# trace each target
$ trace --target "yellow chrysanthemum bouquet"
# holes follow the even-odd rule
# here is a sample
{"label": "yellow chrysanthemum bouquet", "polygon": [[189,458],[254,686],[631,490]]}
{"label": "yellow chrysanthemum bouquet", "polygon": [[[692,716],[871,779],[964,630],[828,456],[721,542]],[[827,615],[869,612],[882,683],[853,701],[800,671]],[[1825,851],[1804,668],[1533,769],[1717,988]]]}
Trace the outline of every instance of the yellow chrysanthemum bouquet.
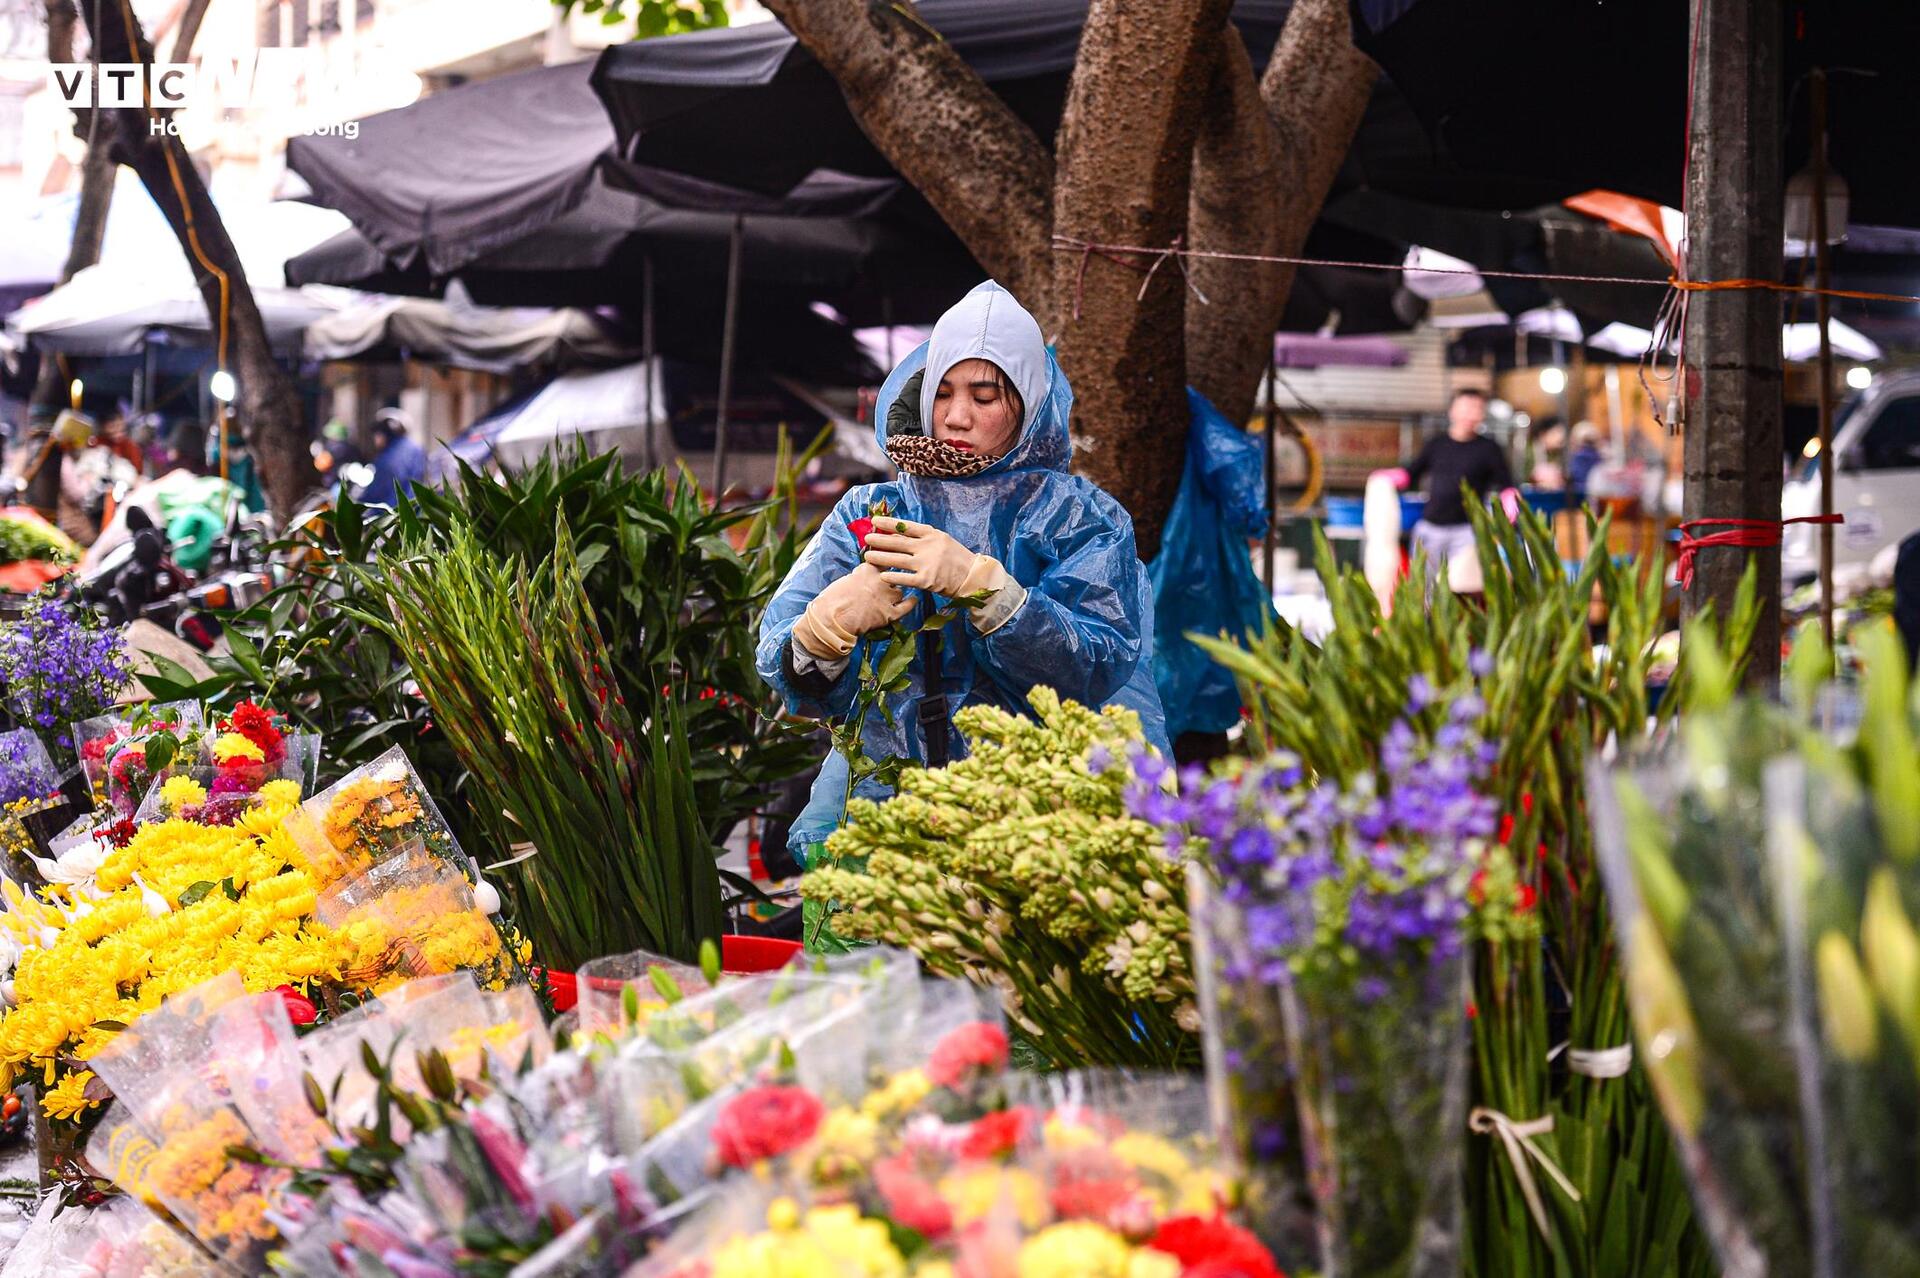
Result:
{"label": "yellow chrysanthemum bouquet", "polygon": [[112,1094],[91,1063],[128,1026],[158,1009],[165,998],[230,972],[249,995],[278,990],[295,1025],[311,1025],[411,978],[470,970],[486,988],[502,989],[526,955],[518,938],[509,945],[489,915],[499,898],[468,880],[466,863],[401,758],[400,781],[354,775],[345,788],[385,787],[356,808],[390,837],[352,843],[350,857],[325,832],[342,787],[301,806],[305,748],[282,732],[272,711],[245,704],[212,725],[194,747],[208,767],[159,767],[129,818],[110,807],[96,827],[65,840],[44,886],[29,894],[10,882],[0,884],[0,958],[18,956],[11,981],[0,985],[0,1084],[26,1074],[41,1093],[43,1112],[73,1136]]}

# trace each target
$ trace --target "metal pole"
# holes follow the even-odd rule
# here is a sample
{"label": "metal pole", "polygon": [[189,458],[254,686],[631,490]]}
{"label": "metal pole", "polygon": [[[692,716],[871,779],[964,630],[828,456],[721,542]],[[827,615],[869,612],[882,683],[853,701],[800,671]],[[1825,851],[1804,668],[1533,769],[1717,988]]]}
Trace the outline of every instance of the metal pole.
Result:
{"label": "metal pole", "polygon": [[[1833,420],[1833,372],[1830,336],[1829,259],[1827,213],[1827,79],[1823,67],[1811,72],[1813,195],[1813,229],[1815,244],[1816,312],[1819,334],[1818,436],[1819,440],[1820,514],[1827,517],[1833,510],[1832,424]],[[1835,643],[1833,583],[1834,551],[1832,525],[1822,524],[1819,528],[1819,577],[1821,630],[1830,655]]]}
{"label": "metal pole", "polygon": [[736,337],[739,282],[745,217],[736,213],[730,238],[722,344],[713,465],[714,501],[717,506],[724,496],[727,456],[727,432]]}
{"label": "metal pole", "polygon": [[[1686,274],[1692,280],[1779,279],[1783,260],[1783,198],[1781,172],[1782,0],[1698,0],[1690,129],[1688,141]],[[1783,472],[1781,310],[1779,295],[1761,289],[1700,292],[1688,304],[1685,343],[1684,518],[1780,520]],[[1711,547],[1700,552],[1682,613],[1689,618],[1709,606],[1726,618],[1749,563],[1757,573],[1759,618],[1746,666],[1747,683],[1764,689],[1776,686],[1780,663],[1780,556],[1778,548]]]}
{"label": "metal pole", "polygon": [[1265,463],[1265,491],[1267,519],[1264,541],[1264,579],[1269,601],[1275,593],[1275,574],[1278,535],[1276,462],[1277,458],[1277,436],[1280,418],[1277,400],[1278,382],[1278,345],[1270,337],[1270,365],[1268,375],[1268,399],[1264,445]]}
{"label": "metal pole", "polygon": [[656,375],[655,310],[653,259],[649,252],[643,258],[642,301],[642,339],[645,418],[643,427],[646,441],[646,467],[650,471],[659,465],[656,413],[654,389]]}

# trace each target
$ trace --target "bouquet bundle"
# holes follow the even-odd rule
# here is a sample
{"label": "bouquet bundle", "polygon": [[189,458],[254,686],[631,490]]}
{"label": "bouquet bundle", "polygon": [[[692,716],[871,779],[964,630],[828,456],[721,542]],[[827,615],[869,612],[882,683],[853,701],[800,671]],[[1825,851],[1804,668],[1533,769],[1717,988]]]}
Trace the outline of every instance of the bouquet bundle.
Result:
{"label": "bouquet bundle", "polygon": [[0,734],[0,856],[6,876],[17,883],[35,883],[38,879],[29,857],[42,850],[53,831],[46,828],[51,821],[64,825],[71,808],[61,791],[63,780],[43,742],[32,730],[24,728]]}
{"label": "bouquet bundle", "polygon": [[144,706],[131,712],[105,714],[73,723],[73,737],[81,766],[94,796],[95,807],[108,807],[121,818],[132,818],[152,783],[197,760],[203,715],[197,702]]}
{"label": "bouquet bundle", "polygon": [[942,769],[903,769],[896,796],[882,803],[854,798],[848,805],[846,825],[827,840],[822,864],[803,879],[803,895],[831,909],[838,933],[911,949],[932,971],[989,985],[1005,997],[1009,1015],[1040,1055],[1058,1064],[1167,1065],[1197,1060],[1199,1020],[1186,953],[1187,923],[1183,874],[1152,825],[1128,814],[1123,803],[1128,771],[1112,765],[1140,740],[1138,717],[1118,706],[1095,712],[1040,687],[1029,694],[1038,722],[981,704],[960,710],[955,724],[969,741],[969,757]]}
{"label": "bouquet bundle", "polygon": [[31,599],[19,620],[0,626],[0,680],[17,723],[36,732],[63,768],[71,766],[77,746],[68,725],[99,715],[118,700],[131,681],[132,671],[122,631],[100,625],[89,609],[71,607],[47,594]]}
{"label": "bouquet bundle", "polygon": [[1722,660],[1711,696],[1650,759],[1594,774],[1605,873],[1618,920],[1638,1049],[1693,1180],[1694,1196],[1729,1276],[1920,1275],[1920,1158],[1911,1139],[1920,1113],[1920,950],[1913,920],[1920,909],[1920,718],[1898,639],[1886,628],[1862,633],[1856,732],[1842,738],[1820,727],[1814,712],[1832,698],[1829,655],[1810,627],[1797,639],[1789,675],[1798,703],[1792,710],[1735,698]]}
{"label": "bouquet bundle", "polygon": [[[127,1026],[218,973],[232,973],[249,995],[276,991],[297,1024],[324,1022],[413,975],[472,970],[489,987],[503,988],[524,956],[524,941],[504,939],[459,868],[423,857],[418,834],[353,878],[340,879],[349,862],[334,854],[312,862],[300,844],[302,783],[315,743],[288,735],[273,712],[245,703],[201,732],[198,708],[176,707],[135,723],[97,725],[78,734],[97,757],[105,786],[120,787],[147,773],[151,787],[127,817],[114,805],[50,841],[52,856],[31,858],[44,885],[30,892],[0,884],[0,976],[0,1063],[0,1074],[33,1082],[56,1146],[78,1146],[114,1090],[91,1062],[116,1044]],[[181,750],[200,751],[206,770],[178,767]],[[135,1082],[140,1072],[122,1070],[122,1082]]]}
{"label": "bouquet bundle", "polygon": [[[1385,734],[1377,774],[1311,781],[1292,753],[1228,762],[1210,780],[1191,768],[1172,794],[1160,785],[1168,765],[1142,753],[1128,805],[1166,830],[1168,843],[1193,853],[1198,948],[1206,967],[1209,1072],[1225,1096],[1257,1221],[1271,1243],[1331,1275],[1437,1275],[1455,1272],[1459,1262],[1458,1176],[1467,1123],[1467,952],[1477,901],[1498,911],[1530,908],[1503,860],[1484,855],[1497,824],[1494,803],[1476,792],[1492,754],[1471,728],[1486,709],[1470,680],[1444,696],[1419,678],[1408,691],[1404,717]],[[1310,1247],[1297,1197],[1302,1175],[1314,1209]],[[1409,723],[1424,716],[1441,720],[1428,745]]]}
{"label": "bouquet bundle", "polygon": [[448,825],[404,753],[397,746],[307,800],[290,823],[291,832],[312,866],[332,880],[365,872],[416,845],[442,861],[463,865],[467,862]]}
{"label": "bouquet bundle", "polygon": [[[1255,1238],[1222,1215],[1229,1188],[1214,1169],[1200,1085],[1183,1076],[1068,1073],[1041,1078],[1012,1074],[996,1081],[1011,1102],[1004,1107],[955,1109],[956,1095],[940,1087],[909,1107],[905,1120],[883,1092],[854,1116],[830,1110],[807,1135],[772,1153],[757,1176],[732,1182],[635,1272],[636,1278],[742,1278],[762,1272],[928,1278],[967,1274],[990,1278],[1177,1278],[1187,1275],[1280,1278],[1272,1257]],[[1005,1059],[1005,1039],[964,1028],[935,1049],[926,1070],[945,1076],[944,1058],[966,1059],[974,1086],[994,1080]]]}

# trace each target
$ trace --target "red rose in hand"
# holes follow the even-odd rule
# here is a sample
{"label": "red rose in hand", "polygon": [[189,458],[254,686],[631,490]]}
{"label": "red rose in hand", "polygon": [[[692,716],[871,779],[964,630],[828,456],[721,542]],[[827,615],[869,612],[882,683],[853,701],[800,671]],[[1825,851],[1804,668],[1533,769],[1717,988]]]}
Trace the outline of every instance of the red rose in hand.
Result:
{"label": "red rose in hand", "polygon": [[788,1152],[811,1140],[822,1119],[825,1109],[819,1100],[802,1087],[768,1086],[748,1090],[727,1103],[721,1110],[710,1134],[714,1149],[722,1165],[743,1168]]}
{"label": "red rose in hand", "polygon": [[951,1031],[935,1046],[929,1058],[926,1070],[928,1077],[939,1086],[957,1089],[976,1072],[993,1073],[1005,1068],[1010,1046],[1006,1033],[999,1026],[986,1022],[973,1022]]}
{"label": "red rose in hand", "polygon": [[961,1147],[961,1156],[972,1159],[987,1159],[1012,1154],[1031,1125],[1033,1117],[1032,1111],[1025,1107],[1015,1107],[1007,1110],[986,1115],[973,1123]]}
{"label": "red rose in hand", "polygon": [[849,522],[848,529],[855,537],[859,549],[864,552],[868,535],[872,532],[874,524],[873,518],[863,517]]}
{"label": "red rose in hand", "polygon": [[1284,1278],[1266,1249],[1253,1234],[1219,1216],[1207,1217],[1188,1215],[1165,1220],[1145,1245],[1150,1248],[1173,1256],[1181,1262],[1183,1278]]}
{"label": "red rose in hand", "polygon": [[916,1172],[907,1157],[895,1156],[877,1161],[872,1172],[874,1186],[881,1196],[887,1215],[898,1224],[931,1240],[940,1240],[953,1230],[954,1221],[951,1207],[928,1180]]}
{"label": "red rose in hand", "polygon": [[283,984],[276,987],[272,991],[280,996],[286,1008],[290,1021],[297,1026],[312,1025],[317,1018],[317,1009],[313,1003],[293,989],[291,985]]}

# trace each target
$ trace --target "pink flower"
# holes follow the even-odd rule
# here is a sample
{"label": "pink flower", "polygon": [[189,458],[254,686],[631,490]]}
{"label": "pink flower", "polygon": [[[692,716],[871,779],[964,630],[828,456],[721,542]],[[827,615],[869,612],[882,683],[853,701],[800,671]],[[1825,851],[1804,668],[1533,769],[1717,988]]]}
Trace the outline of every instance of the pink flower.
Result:
{"label": "pink flower", "polygon": [[937,1085],[957,1089],[970,1080],[975,1072],[994,1073],[1004,1068],[1008,1060],[1009,1042],[1003,1028],[988,1022],[972,1022],[949,1032],[934,1048],[929,1058],[926,1073]]}
{"label": "pink flower", "polygon": [[954,1225],[952,1209],[930,1182],[916,1172],[905,1157],[896,1156],[878,1161],[873,1168],[873,1182],[883,1201],[887,1215],[900,1225],[916,1232],[931,1240],[938,1240],[950,1232]]}
{"label": "pink flower", "polygon": [[790,1151],[811,1139],[824,1116],[824,1105],[804,1088],[788,1086],[766,1086],[747,1090],[723,1106],[710,1133],[715,1152],[722,1164],[742,1169]]}

